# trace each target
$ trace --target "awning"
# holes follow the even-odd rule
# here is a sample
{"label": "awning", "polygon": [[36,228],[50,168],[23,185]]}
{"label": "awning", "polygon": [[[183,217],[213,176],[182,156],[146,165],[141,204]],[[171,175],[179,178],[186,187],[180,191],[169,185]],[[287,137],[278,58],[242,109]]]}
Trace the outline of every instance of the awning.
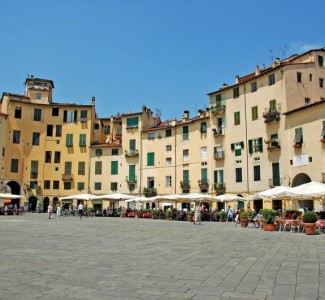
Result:
{"label": "awning", "polygon": [[61,200],[62,204],[72,204],[72,200]]}

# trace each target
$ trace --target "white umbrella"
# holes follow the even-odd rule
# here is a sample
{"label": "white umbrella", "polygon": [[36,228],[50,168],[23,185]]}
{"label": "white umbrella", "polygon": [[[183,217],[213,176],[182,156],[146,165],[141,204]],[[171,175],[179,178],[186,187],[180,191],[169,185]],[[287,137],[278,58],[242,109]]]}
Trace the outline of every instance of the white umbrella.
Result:
{"label": "white umbrella", "polygon": [[263,198],[269,199],[276,198],[276,196],[277,194],[285,192],[290,189],[289,187],[281,186],[276,186],[276,187],[257,193],[248,197],[247,199],[248,201],[260,199],[265,199]]}
{"label": "white umbrella", "polygon": [[137,197],[125,200],[125,202],[143,202],[150,201],[150,198],[142,196],[138,196],[140,197]]}
{"label": "white umbrella", "polygon": [[111,193],[113,194],[108,194],[97,196],[96,195],[94,199],[99,199],[116,200],[125,200],[135,198],[133,195],[129,195],[120,193]]}
{"label": "white umbrella", "polygon": [[195,193],[191,193],[189,194],[179,194],[177,197],[177,199],[183,199],[195,201],[216,201],[215,197],[211,196],[207,194]]}
{"label": "white umbrella", "polygon": [[217,200],[221,202],[230,202],[243,201],[247,201],[247,199],[236,195],[234,194],[222,194],[224,195],[219,195],[215,197],[213,197]]}
{"label": "white umbrella", "polygon": [[97,196],[92,194],[87,194],[87,193],[85,194],[81,194],[73,195],[59,198],[61,199],[59,200],[73,200],[71,199],[84,200],[88,201],[91,200],[96,199]]}
{"label": "white umbrella", "polygon": [[293,188],[290,188],[285,191],[277,193],[273,196],[274,198],[279,197],[279,198],[283,197],[287,197],[299,199],[308,198],[316,198],[321,199],[319,198],[325,197],[325,184],[317,182],[309,182]]}
{"label": "white umbrella", "polygon": [[24,197],[25,196],[11,194],[1,193],[0,194],[0,198],[11,199],[16,199]]}

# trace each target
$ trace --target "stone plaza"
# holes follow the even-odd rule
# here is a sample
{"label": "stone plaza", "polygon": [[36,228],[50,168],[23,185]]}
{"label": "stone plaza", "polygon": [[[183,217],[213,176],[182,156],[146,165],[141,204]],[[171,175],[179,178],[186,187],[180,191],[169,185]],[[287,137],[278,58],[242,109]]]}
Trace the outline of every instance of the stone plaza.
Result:
{"label": "stone plaza", "polygon": [[278,232],[266,232],[260,229],[250,228],[242,228],[234,223],[204,222],[200,225],[186,222],[144,219],[97,217],[92,218],[64,217],[49,220],[46,214],[37,214],[27,213],[22,216],[0,216],[0,299],[166,299],[277,299],[281,300],[296,299],[325,299],[325,233],[309,236],[302,233]]}

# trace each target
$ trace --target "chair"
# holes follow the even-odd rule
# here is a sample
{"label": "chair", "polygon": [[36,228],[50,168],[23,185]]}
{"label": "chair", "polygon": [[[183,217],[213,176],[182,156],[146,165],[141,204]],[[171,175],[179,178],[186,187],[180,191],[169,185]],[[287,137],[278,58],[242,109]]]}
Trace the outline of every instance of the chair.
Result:
{"label": "chair", "polygon": [[237,213],[235,219],[235,228],[239,223],[240,225],[239,214],[239,213]]}
{"label": "chair", "polygon": [[261,222],[259,218],[255,218],[257,219],[254,219],[255,223],[255,228],[260,228],[261,226]]}
{"label": "chair", "polygon": [[284,231],[284,226],[285,228],[284,224],[284,220],[282,219],[277,219],[275,220],[278,231]]}
{"label": "chair", "polygon": [[299,221],[295,220],[294,219],[291,223],[291,231],[292,233],[297,231],[299,234],[300,230],[299,225]]}

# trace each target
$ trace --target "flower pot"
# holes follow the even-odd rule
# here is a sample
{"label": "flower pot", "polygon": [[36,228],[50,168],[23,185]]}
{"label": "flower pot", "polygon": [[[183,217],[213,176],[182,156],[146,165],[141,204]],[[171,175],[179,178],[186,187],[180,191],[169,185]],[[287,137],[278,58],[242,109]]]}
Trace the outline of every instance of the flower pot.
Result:
{"label": "flower pot", "polygon": [[276,231],[276,225],[274,224],[263,224],[263,230],[266,231]]}
{"label": "flower pot", "polygon": [[304,225],[305,230],[305,234],[310,235],[311,235],[315,234],[316,224],[317,223],[303,223]]}
{"label": "flower pot", "polygon": [[240,219],[241,227],[246,228],[248,225],[249,220],[247,219],[242,219],[241,221]]}

